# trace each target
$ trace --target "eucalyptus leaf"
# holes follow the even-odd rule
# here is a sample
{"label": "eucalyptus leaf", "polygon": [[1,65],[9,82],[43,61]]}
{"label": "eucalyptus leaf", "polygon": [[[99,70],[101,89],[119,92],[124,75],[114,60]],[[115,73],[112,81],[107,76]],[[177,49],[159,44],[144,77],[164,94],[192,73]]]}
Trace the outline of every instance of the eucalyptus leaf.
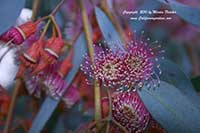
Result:
{"label": "eucalyptus leaf", "polygon": [[[34,120],[32,125],[29,131],[29,133],[37,133],[41,131],[45,125],[46,123],[49,119],[56,108],[61,99],[61,98],[58,100],[52,99],[51,97],[47,97],[42,105],[42,106],[35,119]],[[83,55],[85,55],[87,49],[86,46],[85,37],[83,33],[79,36],[79,37],[75,44],[74,44],[72,64],[73,66],[72,68],[65,79],[66,82],[68,86],[66,87],[68,88],[75,76],[79,69],[79,67],[83,60]]]}
{"label": "eucalyptus leaf", "polygon": [[95,8],[95,12],[98,24],[105,40],[106,40],[107,44],[111,49],[114,52],[116,52],[116,47],[122,50],[124,50],[123,48],[122,41],[120,39],[119,35],[114,27],[107,16],[106,15],[100,8],[96,7]]}
{"label": "eucalyptus leaf", "polygon": [[172,85],[168,84],[167,82],[161,81],[160,87],[156,88],[155,90],[153,89],[148,89],[144,86],[138,93],[140,96],[146,107],[151,114],[154,119],[162,125],[164,129],[171,133],[198,133],[200,130],[200,112],[194,104],[188,100],[188,98],[178,89]]}
{"label": "eucalyptus leaf", "polygon": [[199,26],[200,26],[200,8],[197,8],[182,4],[174,0],[168,0],[168,2],[165,1],[167,0],[157,0],[163,2],[165,4],[169,4],[169,6],[170,6],[172,10],[176,11],[176,14],[186,21],[194,25]]}
{"label": "eucalyptus leaf", "polygon": [[183,93],[183,95],[184,95],[199,108],[200,111],[200,97],[197,93],[193,87],[193,86],[190,80],[187,76],[179,67],[179,66],[168,60],[160,60],[159,63],[161,65],[160,67],[162,71],[162,73],[160,77],[161,80],[173,85]]}
{"label": "eucalyptus leaf", "polygon": [[186,21],[194,25],[199,26],[200,26],[200,14],[199,16],[200,12],[200,8],[189,7],[189,6],[181,4],[177,2],[172,1],[171,3],[170,1],[170,5],[173,10],[177,12],[177,15],[181,17]]}
{"label": "eucalyptus leaf", "polygon": [[1,34],[7,30],[12,26],[15,25],[17,19],[20,14],[21,11],[25,4],[25,0],[1,0],[0,11],[0,34]]}

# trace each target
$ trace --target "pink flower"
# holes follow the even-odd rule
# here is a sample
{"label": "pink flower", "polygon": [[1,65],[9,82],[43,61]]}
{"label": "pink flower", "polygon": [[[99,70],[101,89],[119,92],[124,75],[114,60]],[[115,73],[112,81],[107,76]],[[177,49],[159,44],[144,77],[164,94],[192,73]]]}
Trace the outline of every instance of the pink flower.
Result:
{"label": "pink flower", "polygon": [[102,52],[95,56],[95,66],[93,68],[94,74],[97,80],[101,81],[102,82],[107,86],[112,86],[119,85],[123,84],[120,82],[123,81],[125,77],[124,72],[125,72],[125,68],[123,60],[118,56],[113,54],[111,51],[105,51],[107,52]]}
{"label": "pink flower", "polygon": [[24,75],[24,79],[26,87],[30,95],[34,95],[35,97],[40,98],[41,96],[41,92],[46,90],[43,89],[44,86],[43,83],[48,76],[52,73],[53,73],[58,69],[60,64],[58,63],[56,64],[52,64],[47,66],[44,70],[44,71],[41,72],[36,75],[33,75],[31,71],[27,70],[26,71]]}
{"label": "pink flower", "polygon": [[128,45],[127,43],[126,53],[124,57],[124,62],[126,67],[127,73],[125,81],[125,85],[130,84],[134,85],[134,87],[139,88],[137,87],[141,88],[143,85],[147,84],[148,87],[152,86],[156,87],[157,83],[153,82],[153,78],[157,79],[158,83],[160,82],[159,80],[159,76],[157,75],[161,74],[161,71],[158,72],[160,73],[156,73],[155,68],[159,68],[157,69],[159,70],[160,65],[157,64],[157,60],[158,60],[157,56],[154,50],[148,46],[148,44],[140,40],[138,40],[134,42],[132,40]]}
{"label": "pink flower", "polygon": [[44,85],[46,85],[47,89],[49,95],[56,99],[57,99],[63,95],[64,91],[64,89],[65,89],[67,85],[60,75],[56,72],[53,72],[55,73],[51,73],[50,76],[49,74],[46,80],[44,81]]}
{"label": "pink flower", "polygon": [[[124,89],[124,87],[128,87],[128,91],[129,90],[133,88],[140,88],[144,86],[145,85],[150,88],[151,87],[156,87],[159,85],[160,81],[159,76],[161,73],[160,66],[158,63],[158,54],[162,53],[164,51],[157,51],[158,49],[153,48],[149,47],[147,43],[142,41],[143,40],[135,40],[137,41],[132,41],[126,45],[125,51],[121,51],[117,52],[117,54],[112,53],[112,51],[107,49],[105,50],[99,47],[94,47],[95,51],[94,60],[94,66],[91,65],[91,62],[89,57],[85,57],[85,63],[81,65],[81,67],[82,71],[92,79],[96,78],[99,81],[105,86],[110,86],[108,87],[114,88],[118,87],[117,91],[118,90]],[[160,48],[160,44],[159,46],[156,48]]]}
{"label": "pink flower", "polygon": [[50,72],[48,76],[46,76],[44,83],[44,84],[47,88],[48,94],[51,96],[56,99],[57,99],[64,95],[62,94],[64,93],[67,86],[67,85],[64,80],[64,78],[68,72],[71,68],[72,66],[69,59],[64,59],[60,65],[58,70],[51,73]]}
{"label": "pink flower", "polygon": [[123,82],[122,82],[125,78],[126,75],[124,74],[126,71],[126,67],[123,61],[122,56],[117,55],[113,54],[111,50],[105,50],[105,51],[99,48],[100,49],[95,48],[94,63],[96,64],[93,66],[92,67],[91,62],[89,57],[86,57],[86,59],[85,64],[81,65],[81,67],[85,74],[88,74],[90,78],[95,78],[99,81],[105,86],[114,87],[123,85]]}
{"label": "pink flower", "polygon": [[112,115],[115,120],[123,126],[130,132],[143,132],[146,128],[150,120],[150,114],[146,108],[142,101],[138,95],[136,91],[132,91],[128,92],[121,92],[113,93],[112,96]]}
{"label": "pink flower", "polygon": [[36,98],[40,98],[41,97],[42,87],[43,89],[42,80],[43,78],[42,77],[43,75],[41,74],[34,76],[30,73],[32,72],[26,71],[24,75],[24,79],[26,87],[27,90],[30,95],[34,95]]}

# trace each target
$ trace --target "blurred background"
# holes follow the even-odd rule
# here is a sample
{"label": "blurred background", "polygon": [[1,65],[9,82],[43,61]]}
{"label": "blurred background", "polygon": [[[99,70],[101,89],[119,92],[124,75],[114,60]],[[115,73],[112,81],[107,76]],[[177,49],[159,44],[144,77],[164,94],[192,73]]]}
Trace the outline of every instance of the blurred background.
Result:
{"label": "blurred background", "polygon": [[[193,80],[198,92],[199,90],[198,85],[195,84],[200,80],[196,78],[200,75],[200,30],[199,26],[194,25],[184,20],[183,18],[176,14],[171,14],[172,20],[166,21],[131,21],[129,16],[123,15],[123,10],[139,10],[143,9],[148,10],[172,10],[169,4],[153,0],[107,0],[108,6],[113,15],[118,21],[125,32],[135,32],[140,34],[143,30],[145,38],[150,38],[155,41],[157,40],[165,51],[165,57],[175,63]],[[86,122],[92,119],[93,104],[91,102],[91,94],[85,94],[84,89],[82,91],[82,99],[70,109],[69,109],[63,111],[62,103],[60,104],[60,108],[57,109],[45,127],[44,132],[62,132],[66,129],[76,130],[83,122]],[[56,19],[62,31],[64,39],[72,43],[74,39],[83,29],[80,11],[79,2],[75,0],[66,0],[61,8],[56,15]],[[47,15],[53,10],[60,0],[26,0],[25,6],[17,20],[17,24],[23,23],[31,19],[33,6],[38,3],[38,5],[35,10],[37,10],[36,17],[39,18]],[[24,96],[17,101],[17,108],[15,112],[16,119],[13,123],[22,123],[25,125],[19,126],[18,132],[31,125],[31,120],[37,111],[44,99],[43,98],[36,102],[36,106],[26,101],[32,100],[28,97]],[[0,85],[8,90],[13,87],[14,77],[18,68],[15,62],[14,56],[15,52],[11,49],[2,60],[0,64]],[[94,6],[99,4],[99,0],[84,0],[87,7],[87,12],[92,24],[94,34],[93,37],[93,41],[97,43],[101,36],[95,19]],[[196,8],[200,8],[200,0],[175,0],[182,4]],[[2,47],[0,50],[0,56],[7,49]],[[28,107],[24,114],[24,106]],[[82,101],[87,101],[87,104],[86,104]]]}

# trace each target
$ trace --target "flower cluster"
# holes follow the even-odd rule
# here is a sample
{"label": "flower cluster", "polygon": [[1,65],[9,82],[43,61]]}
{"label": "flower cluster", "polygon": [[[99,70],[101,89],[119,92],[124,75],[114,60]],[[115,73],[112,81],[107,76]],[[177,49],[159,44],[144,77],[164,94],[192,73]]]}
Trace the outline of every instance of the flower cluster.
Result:
{"label": "flower cluster", "polygon": [[[45,91],[50,95],[56,99],[62,96],[66,85],[64,78],[70,69],[71,67],[71,59],[66,58],[61,61],[58,60],[62,50],[64,43],[61,32],[53,16],[45,17],[40,19],[35,22],[30,21],[23,24],[19,26],[12,27],[7,31],[0,36],[0,40],[8,44],[11,44],[16,47],[16,45],[22,45],[24,49],[20,51],[17,55],[17,61],[20,61],[18,72],[16,75],[16,78],[24,78],[27,90],[30,94],[34,94],[36,97],[40,97],[42,88],[46,87]],[[41,37],[37,29],[41,29],[40,23],[47,18],[51,19],[53,23],[52,29],[53,32],[51,37],[47,39],[45,37],[46,31],[49,26],[47,23],[41,35]]]}
{"label": "flower cluster", "polygon": [[[126,51],[127,51],[124,57],[124,61],[126,65],[127,69],[126,68],[128,75],[126,76],[125,83],[128,84],[134,84],[134,87],[140,88],[144,85],[146,85],[149,87],[156,87],[159,83],[159,75],[161,74],[160,67],[159,69],[160,65],[156,62],[158,61],[157,53],[160,53],[156,51],[152,51],[154,50],[148,46],[148,44],[140,40],[133,42],[132,40],[128,45],[127,43]],[[157,82],[153,82],[154,78],[157,79]],[[160,70],[159,71],[157,74],[156,69]]]}
{"label": "flower cluster", "polygon": [[[145,43],[144,42],[140,40],[135,40],[137,41],[132,41],[127,44],[125,50],[125,52],[115,53],[108,49],[104,50],[103,49],[95,50],[94,61],[95,65],[93,67],[91,64],[90,58],[86,57],[85,63],[81,65],[81,69],[83,70],[85,74],[89,75],[90,78],[95,78],[99,81],[105,86],[110,87],[117,87],[119,88],[123,86],[131,88],[140,88],[144,86],[142,85],[146,85],[149,87],[156,87],[159,83],[159,76],[161,73],[158,63],[157,53]],[[156,71],[159,70],[159,72]]]}

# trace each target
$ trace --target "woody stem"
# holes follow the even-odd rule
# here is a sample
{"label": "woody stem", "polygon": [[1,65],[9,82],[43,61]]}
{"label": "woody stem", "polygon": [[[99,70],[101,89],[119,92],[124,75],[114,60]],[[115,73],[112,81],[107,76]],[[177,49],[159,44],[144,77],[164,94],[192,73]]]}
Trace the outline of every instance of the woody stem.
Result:
{"label": "woody stem", "polygon": [[32,7],[33,12],[32,15],[31,19],[33,22],[36,18],[37,14],[40,1],[41,0],[35,0]]}
{"label": "woody stem", "polygon": [[62,37],[62,35],[59,27],[54,17],[55,16],[50,15],[50,17],[55,27],[59,37]]}
{"label": "woody stem", "polygon": [[[85,6],[83,2],[83,0],[80,0],[81,8],[81,12],[82,16],[83,24],[84,31],[87,43],[88,51],[89,51],[89,55],[91,59],[93,67],[95,65],[94,62],[94,51],[92,45],[92,41],[91,37],[92,38],[90,34],[89,27],[88,17],[86,11]],[[94,100],[95,104],[95,112],[94,116],[95,120],[96,121],[100,120],[102,118],[101,113],[101,101],[100,103],[101,97],[100,86],[98,82],[94,76],[94,96],[95,102]],[[99,127],[98,124],[97,127]]]}
{"label": "woody stem", "polygon": [[39,40],[41,40],[39,41],[43,40],[46,33],[51,22],[51,19],[49,19],[45,26],[43,31],[41,35]]}
{"label": "woody stem", "polygon": [[54,16],[59,9],[61,7],[65,0],[61,0],[60,2],[55,8],[52,12],[51,15]]}
{"label": "woody stem", "polygon": [[13,114],[13,110],[15,105],[17,96],[21,85],[22,83],[22,79],[16,79],[16,81],[13,93],[11,99],[11,101],[9,105],[9,108],[6,120],[4,129],[3,133],[8,133],[9,129],[9,128]]}

